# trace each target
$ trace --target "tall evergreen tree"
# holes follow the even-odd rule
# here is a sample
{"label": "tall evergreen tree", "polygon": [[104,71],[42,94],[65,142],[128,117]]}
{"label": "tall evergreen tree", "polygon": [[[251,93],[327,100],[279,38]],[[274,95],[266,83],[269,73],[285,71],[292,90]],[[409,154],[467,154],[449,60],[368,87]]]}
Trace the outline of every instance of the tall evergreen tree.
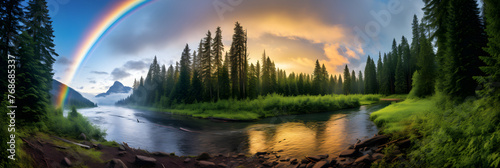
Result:
{"label": "tall evergreen tree", "polygon": [[448,49],[444,59],[443,69],[445,74],[443,82],[444,86],[443,91],[450,96],[459,100],[467,97],[475,95],[475,91],[477,84],[473,78],[473,76],[480,76],[483,74],[478,67],[483,64],[479,57],[480,56],[487,55],[482,48],[486,46],[486,39],[484,30],[479,15],[479,10],[475,0],[455,0],[450,4],[449,11],[449,23],[446,36],[447,40],[446,45]]}
{"label": "tall evergreen tree", "polygon": [[185,102],[189,96],[185,93],[189,93],[191,84],[190,78],[191,80],[190,73],[191,75],[190,69],[191,65],[190,56],[190,50],[188,44],[186,44],[186,45],[183,52],[181,56],[180,65],[180,70],[179,79],[176,85],[171,97],[176,100],[180,102]]}
{"label": "tall evergreen tree", "polygon": [[205,100],[213,100],[214,98],[214,91],[212,74],[213,70],[212,67],[213,61],[213,57],[211,49],[212,45],[211,46],[212,40],[211,33],[212,32],[208,31],[203,41],[201,59],[201,78],[204,85],[204,91],[205,91],[203,96]]}
{"label": "tall evergreen tree", "polygon": [[[52,22],[49,13],[46,0],[32,0],[28,2],[26,17],[25,19],[26,23],[26,29],[28,33],[33,39],[34,43],[33,47],[35,56],[38,56],[37,60],[43,63],[42,69],[39,69],[39,71],[44,71],[43,75],[39,77],[44,78],[45,85],[41,88],[44,93],[50,91],[52,85],[53,75],[53,71],[52,66],[55,61],[54,56],[58,56],[54,49],[55,45],[53,41],[54,37],[53,32]],[[46,99],[40,99],[44,101],[48,104],[48,100],[50,100],[47,93]]]}
{"label": "tall evergreen tree", "polygon": [[[22,25],[24,13],[22,8],[21,1],[17,0],[5,0],[0,3],[0,28],[1,26],[0,35],[0,57],[1,55],[0,63],[0,67],[5,67],[0,69],[0,75],[6,78],[7,74],[7,61],[8,55],[18,55],[17,50],[17,46],[20,41],[18,38],[20,33],[22,29]],[[0,93],[2,94],[7,91],[8,80],[0,80]]]}
{"label": "tall evergreen tree", "polygon": [[417,65],[419,70],[415,72],[413,84],[414,86],[412,90],[412,94],[418,97],[423,97],[431,95],[434,93],[435,79],[436,74],[435,71],[436,68],[435,63],[435,55],[431,43],[427,39],[423,33],[421,33],[420,43],[421,45],[418,59],[419,58]]}
{"label": "tall evergreen tree", "polygon": [[[427,26],[434,31],[431,35],[430,41],[437,38],[436,43],[437,48],[436,59],[438,65],[438,72],[444,72],[443,66],[440,66],[445,64],[445,60],[444,60],[446,52],[448,51],[446,43],[448,41],[446,33],[448,31],[449,7],[452,0],[423,0],[425,4],[424,11],[424,20],[428,23]],[[436,85],[438,90],[443,90],[443,82],[445,73],[437,73],[437,81]]]}
{"label": "tall evergreen tree", "polygon": [[500,85],[498,84],[500,80],[500,14],[500,1],[494,0],[484,0],[484,5],[485,9],[484,14],[486,18],[486,32],[488,36],[488,41],[487,46],[484,50],[492,57],[486,56],[480,58],[485,62],[486,66],[480,68],[488,76],[484,77],[478,77],[477,80],[481,83],[485,85],[485,87],[482,91],[483,94],[492,96],[498,101],[500,98]]}
{"label": "tall evergreen tree", "polygon": [[365,85],[363,75],[361,71],[359,71],[358,74],[358,93],[362,94],[366,92],[364,92],[365,90]]}
{"label": "tall evergreen tree", "polygon": [[314,77],[312,85],[313,92],[311,93],[314,95],[319,95],[321,92],[321,85],[323,76],[322,72],[321,67],[318,60],[316,60],[314,71]]}
{"label": "tall evergreen tree", "polygon": [[351,83],[350,79],[351,79],[349,70],[347,65],[346,64],[344,71],[344,79],[343,88],[344,92],[342,92],[346,95],[350,94],[351,88]]}
{"label": "tall evergreen tree", "polygon": [[356,77],[355,72],[356,71],[352,70],[351,74],[351,78],[350,80],[351,84],[350,88],[351,86],[350,90],[351,89],[350,93],[353,94],[357,94],[358,92],[358,82]]}
{"label": "tall evergreen tree", "polygon": [[223,51],[224,49],[222,41],[222,34],[220,27],[217,27],[216,33],[214,38],[213,41],[212,46],[213,64],[214,74],[213,76],[215,84],[214,83],[215,89],[215,99],[220,99],[220,88],[223,87],[219,84],[220,82],[219,77],[221,74]]}

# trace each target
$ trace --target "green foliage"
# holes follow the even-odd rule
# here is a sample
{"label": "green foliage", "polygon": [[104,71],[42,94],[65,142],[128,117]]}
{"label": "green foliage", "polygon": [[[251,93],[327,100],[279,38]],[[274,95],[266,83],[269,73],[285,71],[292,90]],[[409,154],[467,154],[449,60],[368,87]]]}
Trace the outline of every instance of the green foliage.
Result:
{"label": "green foliage", "polygon": [[498,167],[500,162],[500,131],[499,126],[500,122],[499,118],[500,114],[500,103],[489,98],[474,101],[470,100],[458,105],[447,101],[448,97],[440,95],[441,100],[436,103],[436,107],[445,107],[445,111],[440,108],[434,108],[423,115],[417,116],[415,120],[420,122],[415,126],[424,137],[417,145],[417,148],[411,152],[411,156],[414,162],[423,163],[430,166],[443,167]]}
{"label": "green foliage", "polygon": [[488,41],[487,46],[484,50],[491,56],[482,56],[481,59],[487,65],[479,68],[488,75],[484,77],[479,76],[475,78],[478,82],[484,85],[484,87],[481,92],[483,96],[492,96],[496,98],[496,99],[500,99],[500,85],[498,84],[500,80],[500,14],[500,2],[495,0],[484,0],[484,4],[486,21],[486,32],[488,36]]}
{"label": "green foliage", "polygon": [[73,108],[71,112],[69,113],[67,118],[62,115],[62,111],[60,109],[56,110],[50,110],[48,113],[48,118],[46,122],[49,132],[53,132],[57,135],[62,136],[67,136],[76,139],[82,132],[89,138],[99,140],[103,140],[105,135],[106,135],[105,131],[92,124],[87,118],[83,116],[79,113]]}
{"label": "green foliage", "polygon": [[344,92],[342,92],[346,95],[350,94],[351,88],[351,79],[350,75],[351,77],[347,64],[344,69],[344,79],[343,88]]}
{"label": "green foliage", "polygon": [[486,55],[482,48],[486,46],[486,38],[483,26],[479,16],[479,9],[478,9],[476,0],[454,0],[449,7],[449,15],[448,19],[449,23],[446,35],[447,37],[447,51],[444,58],[444,63],[441,64],[444,75],[443,83],[443,93],[450,95],[453,99],[462,100],[469,96],[474,96],[477,84],[473,77],[474,76],[481,76],[482,72],[478,68],[483,64],[478,57],[482,55]]}
{"label": "green foliage", "polygon": [[408,99],[402,102],[392,104],[378,111],[372,113],[370,117],[378,127],[381,127],[384,133],[392,133],[399,132],[403,131],[408,124],[409,119],[411,116],[415,116],[420,115],[433,108],[434,101],[430,99]]}
{"label": "green foliage", "polygon": [[248,99],[242,100],[220,100],[216,102],[210,102],[190,104],[180,104],[176,105],[171,109],[163,109],[162,111],[175,113],[178,114],[191,115],[195,117],[200,117],[205,118],[209,117],[233,119],[246,120],[252,120],[261,118],[281,115],[300,114],[333,111],[341,109],[356,107],[360,105],[360,101],[377,101],[382,96],[378,95],[336,95],[314,96],[304,96],[287,97],[275,94],[272,94],[267,96],[260,96],[257,98],[252,100]]}

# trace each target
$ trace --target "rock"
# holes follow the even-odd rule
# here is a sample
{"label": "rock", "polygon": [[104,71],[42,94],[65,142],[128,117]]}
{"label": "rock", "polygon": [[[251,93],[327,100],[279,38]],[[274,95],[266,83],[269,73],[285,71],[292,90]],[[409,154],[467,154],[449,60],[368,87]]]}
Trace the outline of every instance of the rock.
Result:
{"label": "rock", "polygon": [[407,140],[402,140],[397,142],[397,144],[399,147],[400,148],[409,148],[411,145],[411,140],[409,139],[405,139]]}
{"label": "rock", "polygon": [[143,164],[152,165],[156,164],[156,159],[154,158],[140,155],[136,155],[135,159],[135,163],[139,164]]}
{"label": "rock", "polygon": [[306,157],[309,161],[310,160],[314,162],[316,162],[322,159],[320,156],[308,156]]}
{"label": "rock", "polygon": [[186,158],[184,161],[184,163],[188,163],[191,162],[191,158]]}
{"label": "rock", "polygon": [[316,164],[312,162],[310,164],[309,162],[306,166],[306,168],[314,168],[312,167]]}
{"label": "rock", "polygon": [[83,140],[87,140],[87,136],[83,133],[82,132],[79,136],[79,138],[82,138]]}
{"label": "rock", "polygon": [[264,166],[269,167],[273,167],[273,166],[278,164],[278,162],[274,161],[268,161],[270,160],[266,161],[263,163]]}
{"label": "rock", "polygon": [[320,161],[314,164],[313,168],[327,168],[328,166],[328,162],[323,160],[321,161]]}
{"label": "rock", "polygon": [[301,162],[302,164],[306,164],[310,162],[310,160],[306,158],[304,159],[302,159]]}
{"label": "rock", "polygon": [[122,151],[118,152],[119,157],[120,156],[123,156],[127,154],[127,152],[125,151]]}
{"label": "rock", "polygon": [[282,156],[280,155],[275,155],[276,158],[280,158]]}
{"label": "rock", "polygon": [[291,159],[290,163],[294,165],[298,163],[298,159],[294,158],[295,159]]}
{"label": "rock", "polygon": [[120,145],[119,145],[118,149],[120,150],[118,151],[125,151],[125,150],[124,146]]}
{"label": "rock", "polygon": [[206,152],[204,152],[200,154],[197,158],[197,160],[206,160],[211,159],[211,156]]}
{"label": "rock", "polygon": [[127,168],[127,167],[122,160],[114,158],[115,159],[113,159],[107,163],[107,167],[110,168]]}
{"label": "rock", "polygon": [[260,156],[258,155],[266,155],[268,153],[266,152],[258,152],[254,155]]}
{"label": "rock", "polygon": [[291,166],[287,163],[281,162],[282,163],[278,163],[275,167],[274,165],[274,168],[288,168]]}
{"label": "rock", "polygon": [[283,152],[285,150],[279,150],[276,152]]}
{"label": "rock", "polygon": [[362,155],[364,156],[358,158],[353,162],[357,164],[362,163],[369,163],[372,159],[372,157],[370,155],[366,154],[367,155]]}
{"label": "rock", "polygon": [[278,160],[281,162],[286,162],[290,161],[290,158],[286,157],[288,158],[282,158]]}
{"label": "rock", "polygon": [[220,163],[216,165],[221,168],[224,168],[229,167],[227,165],[223,163]]}
{"label": "rock", "polygon": [[152,152],[154,153],[150,153],[156,156],[169,156],[170,154],[163,152]]}
{"label": "rock", "polygon": [[95,147],[99,150],[102,150],[103,149],[103,145],[101,144],[97,144],[97,147]]}
{"label": "rock", "polygon": [[238,157],[245,157],[245,154],[244,153],[240,153],[239,152]]}
{"label": "rock", "polygon": [[271,158],[268,156],[264,156],[263,159],[267,159],[266,160]]}
{"label": "rock", "polygon": [[72,166],[72,162],[66,157],[64,157],[62,161],[62,164],[66,166],[71,167]]}
{"label": "rock", "polygon": [[202,161],[204,160],[200,161],[199,160],[198,164],[200,167],[205,168],[205,167],[208,168],[212,168],[216,166],[215,163],[208,161]]}
{"label": "rock", "polygon": [[384,135],[377,135],[373,137],[365,140],[361,142],[355,146],[355,149],[357,149],[365,147],[374,146],[386,143],[389,139],[390,138]]}
{"label": "rock", "polygon": [[306,168],[307,165],[305,164],[301,164],[296,167],[298,168]]}
{"label": "rock", "polygon": [[348,157],[353,156],[357,154],[357,150],[353,149],[347,149],[343,151],[339,154],[339,157]]}
{"label": "rock", "polygon": [[318,157],[322,158],[320,159],[325,159],[329,157],[329,155],[327,154],[325,155],[318,155]]}

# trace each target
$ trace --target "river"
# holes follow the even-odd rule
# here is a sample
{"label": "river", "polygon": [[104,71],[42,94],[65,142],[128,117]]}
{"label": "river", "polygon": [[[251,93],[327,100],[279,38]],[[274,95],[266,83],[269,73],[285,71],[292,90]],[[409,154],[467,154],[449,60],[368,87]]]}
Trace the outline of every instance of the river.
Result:
{"label": "river", "polygon": [[285,156],[296,157],[319,154],[337,154],[358,139],[362,139],[373,136],[378,131],[375,125],[369,119],[370,114],[388,105],[388,103],[364,106],[356,108],[330,112],[310,114],[273,117],[251,122],[225,122],[194,118],[186,116],[174,115],[169,113],[148,111],[112,106],[102,106],[94,108],[82,109],[77,110],[88,118],[94,124],[105,130],[107,134],[106,139],[118,142],[126,142],[129,146],[150,151],[161,151],[169,153],[175,152],[176,155],[197,155],[203,152],[228,154],[229,153],[240,153],[253,154],[258,151],[281,151],[280,154]]}

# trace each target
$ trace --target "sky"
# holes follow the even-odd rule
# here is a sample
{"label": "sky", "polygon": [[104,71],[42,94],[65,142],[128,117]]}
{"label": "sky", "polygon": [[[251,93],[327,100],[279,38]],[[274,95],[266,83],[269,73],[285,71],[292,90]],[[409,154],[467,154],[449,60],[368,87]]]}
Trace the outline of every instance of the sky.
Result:
{"label": "sky", "polygon": [[[128,15],[114,25],[97,43],[79,68],[74,78],[68,85],[88,97],[104,92],[117,80],[130,87],[134,80],[146,75],[153,58],[157,55],[159,63],[168,66],[179,60],[184,47],[187,43],[193,52],[196,49],[200,40],[206,36],[207,31],[214,33],[217,27],[221,27],[225,52],[229,51],[235,23],[239,22],[248,33],[248,50],[250,62],[255,64],[261,58],[264,51],[273,60],[278,68],[291,72],[312,74],[316,60],[325,65],[329,74],[339,75],[346,65],[357,73],[364,70],[366,60],[369,55],[377,61],[379,51],[383,53],[390,51],[393,37],[399,43],[403,35],[411,42],[411,25],[414,13],[420,19],[422,15],[423,2],[419,0],[316,0],[312,1],[296,0],[198,0],[183,1],[175,0],[156,0],[141,7]],[[85,34],[104,13],[112,8],[113,1],[91,0],[49,0],[48,4],[53,23],[57,56],[54,66],[54,78],[61,80],[73,61],[79,42],[83,39]]]}

